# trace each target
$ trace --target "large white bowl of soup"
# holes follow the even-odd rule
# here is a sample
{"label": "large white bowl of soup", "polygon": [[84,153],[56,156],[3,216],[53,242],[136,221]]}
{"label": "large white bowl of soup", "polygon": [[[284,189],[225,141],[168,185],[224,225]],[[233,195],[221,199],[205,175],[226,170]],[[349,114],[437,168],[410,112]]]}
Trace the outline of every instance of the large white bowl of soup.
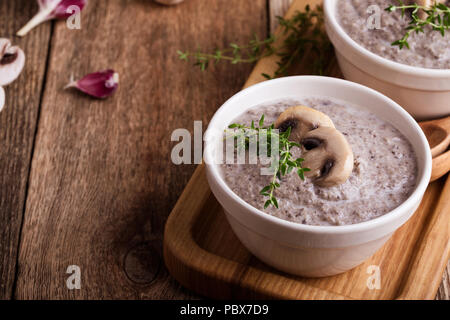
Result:
{"label": "large white bowl of soup", "polygon": [[[400,12],[388,12],[384,10],[391,4],[399,4],[394,0],[375,0],[368,2],[364,0],[324,0],[325,22],[327,33],[334,46],[339,64],[345,78],[352,81],[368,86],[386,95],[394,100],[418,120],[437,118],[450,115],[450,32],[446,32],[444,37],[438,32],[426,27],[423,33],[417,34],[413,33],[408,40],[410,48],[396,46],[390,45],[395,41],[402,38],[409,20],[408,11],[403,18]],[[377,11],[368,8],[373,5],[378,6],[380,15],[379,27],[374,28],[373,20],[368,21]]]}
{"label": "large white bowl of soup", "polygon": [[[272,267],[292,274],[311,277],[322,277],[344,272],[360,264],[374,254],[415,212],[427,187],[431,173],[431,155],[426,138],[414,119],[394,101],[371,89],[342,79],[308,76],[296,76],[267,81],[243,90],[228,100],[214,115],[205,134],[205,160],[208,181],[212,191],[223,208],[229,223],[242,244],[255,256]],[[265,126],[275,122],[280,115],[291,107],[299,105],[312,109],[328,116],[351,147],[353,165],[348,177],[338,185],[330,186],[319,184],[317,178],[300,179],[294,171],[281,178],[279,188],[275,190],[278,206],[263,207],[267,198],[259,192],[271,178],[261,174],[261,164],[225,162],[223,141],[225,131],[233,122],[249,126],[264,115]],[[292,150],[293,154],[303,157],[302,150]]]}

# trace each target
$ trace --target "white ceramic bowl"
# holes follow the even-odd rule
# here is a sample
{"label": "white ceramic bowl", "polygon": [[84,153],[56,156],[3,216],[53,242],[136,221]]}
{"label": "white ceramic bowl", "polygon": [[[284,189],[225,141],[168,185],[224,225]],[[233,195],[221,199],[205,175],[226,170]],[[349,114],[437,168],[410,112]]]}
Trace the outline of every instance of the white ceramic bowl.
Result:
{"label": "white ceramic bowl", "polygon": [[409,66],[386,59],[371,52],[357,43],[343,30],[336,17],[337,0],[324,0],[325,24],[328,35],[335,48],[336,55],[342,72],[346,79],[368,86],[388,96],[398,103],[418,120],[437,118],[450,115],[450,69],[429,69]]}
{"label": "white ceramic bowl", "polygon": [[[296,76],[267,81],[245,89],[228,100],[214,115],[205,134],[205,149],[204,158],[206,165],[208,181],[212,191],[224,209],[229,223],[237,236],[247,249],[262,261],[280,270],[297,275],[316,277],[338,274],[357,266],[377,251],[401,225],[405,223],[417,209],[428,184],[431,173],[431,155],[426,138],[413,118],[396,103],[378,92],[358,84],[335,78],[307,76]],[[219,139],[223,139],[223,130],[238,116],[250,108],[262,103],[279,99],[300,97],[312,95],[334,97],[369,110],[381,118],[393,124],[410,141],[417,156],[418,166],[417,186],[411,196],[396,209],[378,218],[358,224],[342,226],[313,226],[299,224],[283,220],[265,213],[251,206],[234,193],[227,185],[220,174],[220,169],[215,160],[218,151]]]}

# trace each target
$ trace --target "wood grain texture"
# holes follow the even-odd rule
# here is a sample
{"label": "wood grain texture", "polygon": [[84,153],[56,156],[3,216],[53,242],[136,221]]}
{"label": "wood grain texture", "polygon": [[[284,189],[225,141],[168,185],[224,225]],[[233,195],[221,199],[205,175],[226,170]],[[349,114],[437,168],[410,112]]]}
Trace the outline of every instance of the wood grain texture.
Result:
{"label": "wood grain texture", "polygon": [[[207,50],[225,46],[232,42],[245,42],[254,31],[264,38],[267,26],[265,0],[238,0],[214,1],[190,0],[173,7],[160,6],[150,1],[91,1],[82,15],[82,30],[67,30],[65,23],[57,23],[54,32],[47,80],[32,165],[19,259],[18,279],[15,297],[21,299],[75,299],[188,298],[193,296],[168,276],[161,261],[161,239],[166,219],[195,166],[175,166],[170,162],[171,132],[177,128],[187,128],[192,132],[193,120],[202,120],[205,125],[219,105],[239,90],[252,66],[233,67],[225,64],[214,67],[212,72],[204,73],[177,59],[176,49],[195,49],[200,46]],[[94,100],[76,92],[62,90],[71,73],[78,77],[86,73],[112,67],[120,73],[121,82],[115,95],[104,101]],[[66,289],[66,268],[70,265],[80,265],[82,276],[81,290]],[[248,20],[248,12],[253,12],[253,18]]]}
{"label": "wood grain texture", "polygon": [[34,138],[35,134],[46,63],[51,30],[51,23],[40,28],[27,38],[19,39],[14,37],[15,32],[37,11],[37,5],[34,0],[0,1],[0,37],[10,38],[14,44],[19,45],[24,51],[26,55],[26,62],[23,72],[17,80],[5,88],[6,92],[6,104],[0,115],[0,235],[0,299],[11,299],[15,276],[19,237],[23,213]]}
{"label": "wood grain texture", "polygon": [[[445,178],[430,184],[419,208],[412,218],[394,234],[392,238],[372,257],[360,266],[346,273],[332,277],[316,279],[309,279],[291,276],[277,271],[266,266],[251,256],[234,235],[226,220],[222,209],[215,199],[206,185],[205,168],[202,164],[196,171],[170,216],[166,226],[164,245],[164,257],[171,274],[187,287],[206,295],[216,298],[258,298],[343,299],[347,298],[366,299],[434,299],[450,252],[449,244],[448,213],[450,209],[450,178]],[[260,72],[271,73],[277,66],[270,57],[259,62],[245,85],[250,85],[261,81]],[[367,277],[366,269],[370,265],[378,265],[382,271],[381,290],[368,290],[366,285]],[[297,0],[293,6],[297,8],[303,7],[305,1]],[[448,180],[444,189],[444,179]]]}
{"label": "wood grain texture", "polygon": [[269,9],[270,25],[270,30],[273,34],[278,26],[278,21],[276,17],[279,16],[284,17],[284,16],[289,8],[293,1],[294,0],[268,0]]}
{"label": "wood grain texture", "polygon": [[435,296],[442,281],[442,277],[448,262],[450,249],[450,225],[448,217],[448,212],[450,212],[450,177],[446,176],[442,180],[447,179],[446,183],[442,190],[441,194],[433,211],[424,222],[424,230],[418,239],[412,255],[412,261],[408,267],[407,272],[408,275],[400,293],[400,298],[428,299]]}
{"label": "wood grain texture", "polygon": [[438,292],[436,298],[438,300],[450,300],[450,262],[449,262],[443,276],[442,282],[438,290]]}

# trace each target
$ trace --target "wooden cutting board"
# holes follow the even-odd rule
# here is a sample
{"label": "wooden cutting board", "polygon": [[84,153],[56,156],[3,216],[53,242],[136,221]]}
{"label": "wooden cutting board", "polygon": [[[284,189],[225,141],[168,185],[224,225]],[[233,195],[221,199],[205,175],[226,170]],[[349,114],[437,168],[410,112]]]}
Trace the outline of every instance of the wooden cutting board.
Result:
{"label": "wooden cutting board", "polygon": [[[203,163],[196,170],[169,217],[165,228],[164,241],[164,257],[167,268],[173,277],[186,287],[204,296],[220,299],[236,298],[315,299],[434,299],[450,254],[449,227],[450,199],[450,180],[447,176],[429,185],[419,208],[410,220],[396,232],[393,236],[376,254],[363,264],[345,273],[330,277],[314,279],[294,276],[280,272],[260,262],[247,251],[232,232],[221,207],[210,191],[206,177]],[[272,74],[276,67],[277,57],[268,57],[258,62],[244,87],[263,81],[262,73]],[[372,272],[369,266],[378,266],[380,271],[380,289],[369,289],[368,284],[371,280]],[[307,3],[315,4],[321,1],[296,0],[292,5],[286,16],[290,18],[296,10],[302,10]],[[341,76],[335,63],[331,75]]]}

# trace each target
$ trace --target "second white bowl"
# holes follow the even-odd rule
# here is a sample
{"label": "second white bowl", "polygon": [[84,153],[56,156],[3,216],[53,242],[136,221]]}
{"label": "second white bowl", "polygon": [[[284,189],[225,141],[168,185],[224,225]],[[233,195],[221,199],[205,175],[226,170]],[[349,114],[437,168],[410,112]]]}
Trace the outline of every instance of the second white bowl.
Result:
{"label": "second white bowl", "polygon": [[343,29],[336,18],[337,0],[324,0],[325,24],[327,33],[334,46],[339,65],[343,74],[346,79],[368,86],[390,97],[408,111],[412,116],[418,120],[430,119],[443,117],[450,114],[450,69],[430,69],[415,67],[398,63],[384,58],[373,53],[363,47],[353,40]]}

